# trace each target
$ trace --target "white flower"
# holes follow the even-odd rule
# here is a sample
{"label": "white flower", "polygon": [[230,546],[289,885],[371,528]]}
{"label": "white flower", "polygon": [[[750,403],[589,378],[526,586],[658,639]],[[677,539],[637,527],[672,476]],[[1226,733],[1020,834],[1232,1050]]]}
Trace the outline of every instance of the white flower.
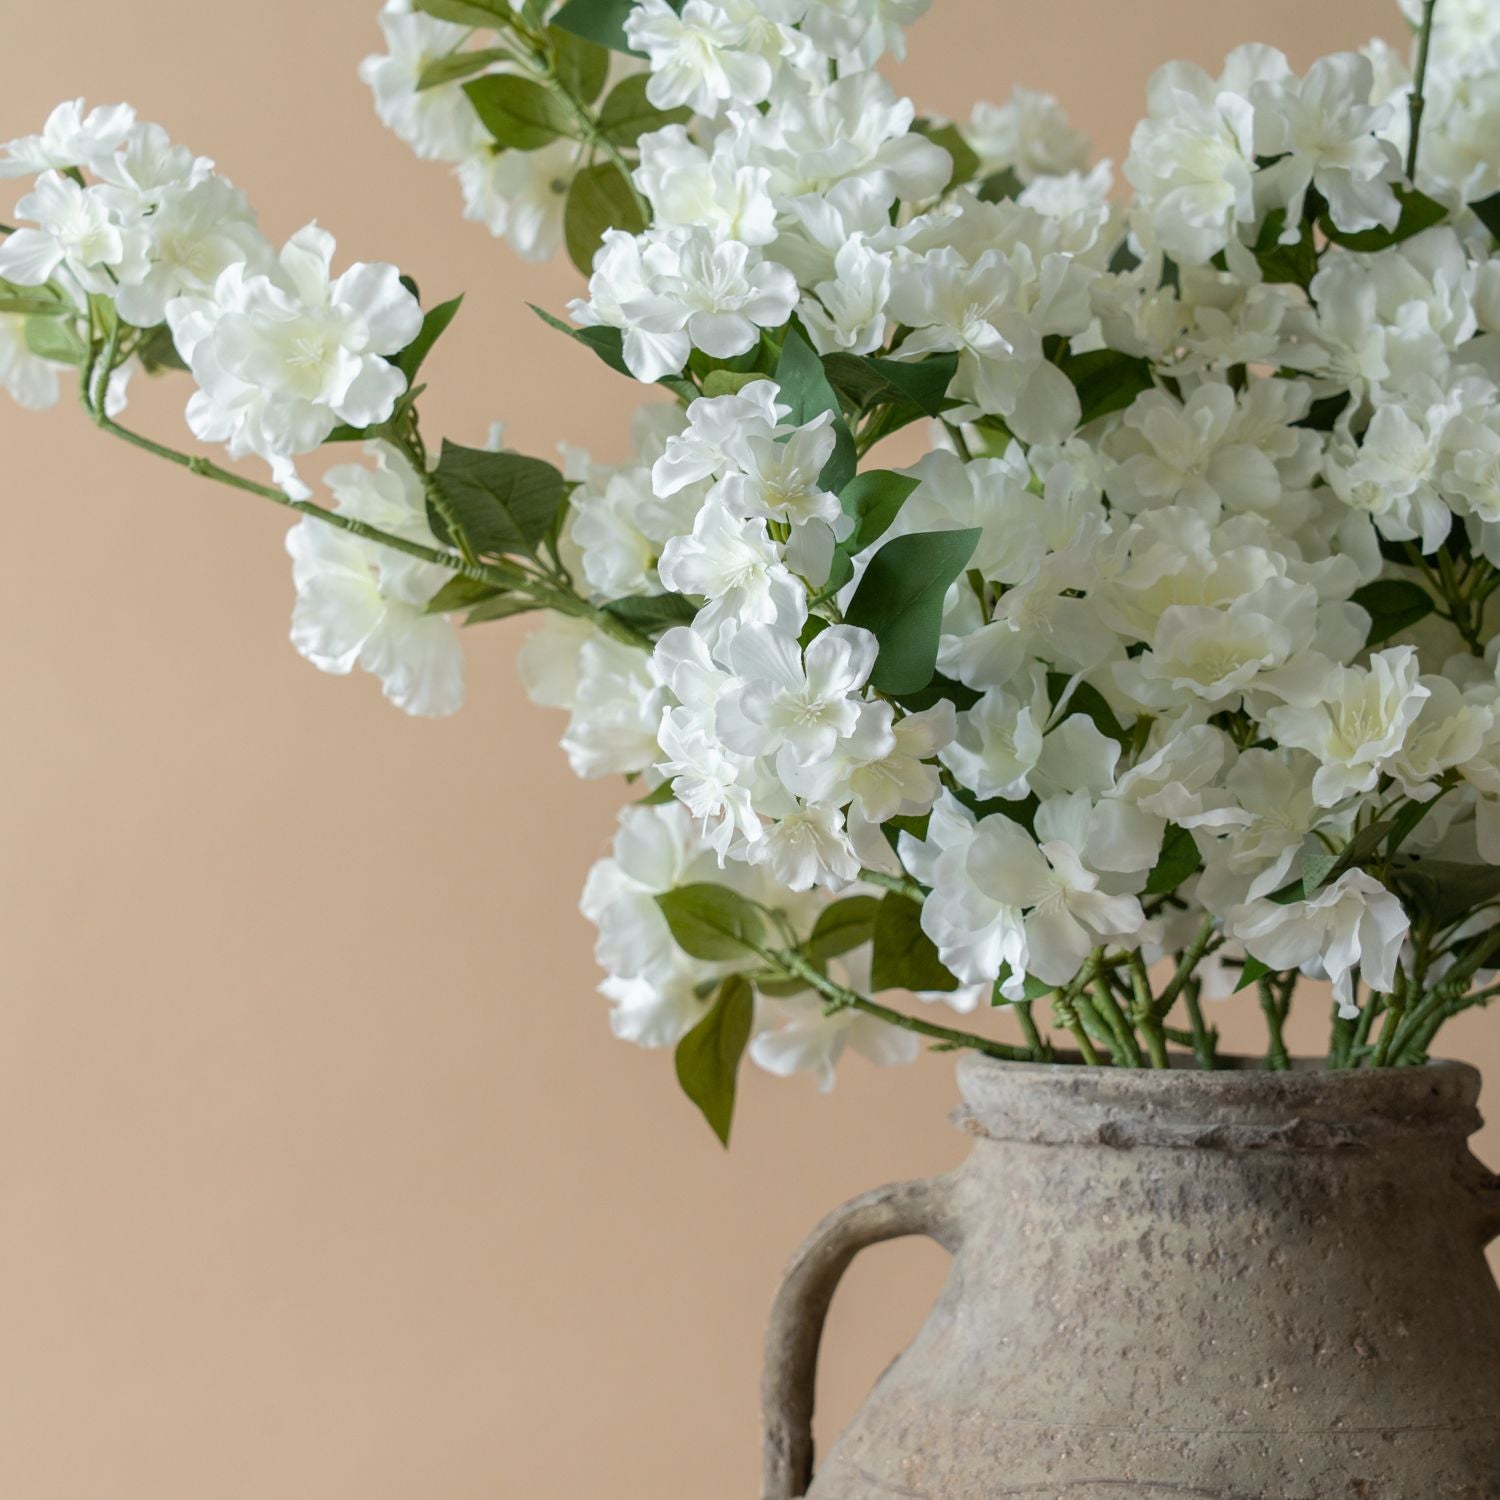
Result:
{"label": "white flower", "polygon": [[[825,1094],[834,1087],[836,1066],[847,1048],[878,1066],[900,1066],[914,1062],[920,1052],[920,1037],[855,1008],[844,1008],[830,1013],[820,998],[810,995],[762,1002],[761,1028],[749,1043],[749,1056],[757,1065],[776,1076],[787,1077],[799,1071],[811,1072]],[[864,988],[867,966],[861,965],[845,982]],[[851,968],[847,957],[839,962],[839,969]]]}
{"label": "white flower", "polygon": [[1347,796],[1374,788],[1382,768],[1399,752],[1430,691],[1418,681],[1419,667],[1415,647],[1402,646],[1373,653],[1368,668],[1310,664],[1300,683],[1283,676],[1276,689],[1290,701],[1265,713],[1266,727],[1284,747],[1306,749],[1320,761],[1320,768],[1313,780],[1313,795],[1321,806],[1331,807]]}
{"label": "white flower", "polygon": [[[381,680],[386,697],[411,715],[440,716],[457,712],[464,697],[463,659],[455,627],[445,616],[427,614],[426,605],[453,573],[447,569],[343,532],[309,516],[292,528],[287,537],[297,595],[291,634],[295,648],[322,671],[345,675],[357,664]],[[343,465],[326,475],[338,511],[427,546],[437,546],[427,526],[422,485],[405,461],[381,445],[377,469]]]}
{"label": "white flower", "polygon": [[794,892],[807,891],[818,885],[840,888],[857,878],[861,867],[845,829],[843,816],[837,808],[813,805],[800,806],[768,824],[761,836],[749,845],[747,857],[753,865],[765,866],[780,885]]}
{"label": "white flower", "polygon": [[686,411],[686,428],[668,438],[652,469],[652,483],[658,493],[666,498],[689,486],[737,468],[744,445],[754,439],[771,439],[790,408],[778,402],[779,388],[770,380],[753,380],[732,395],[694,400]]}
{"label": "white flower", "polygon": [[889,331],[886,313],[892,285],[892,255],[872,247],[860,236],[847,240],[836,253],[832,277],[818,282],[812,287],[813,296],[804,298],[798,309],[813,344],[820,354],[842,351],[854,354],[868,354],[884,346]]}
{"label": "white flower", "polygon": [[899,59],[905,56],[904,29],[926,14],[933,0],[810,0],[802,27],[818,48],[841,64],[846,71],[856,68],[871,68],[887,52]]}
{"label": "white flower", "polygon": [[819,478],[835,447],[832,413],[825,412],[801,428],[778,428],[775,436],[751,430],[744,433],[735,444],[733,458],[736,467],[721,478],[710,494],[739,516],[761,516],[799,528],[817,520],[833,527],[844,520],[837,497],[819,487]]}
{"label": "white flower", "polygon": [[1248,46],[1232,52],[1218,81],[1190,63],[1170,63],[1154,73],[1148,88],[1149,117],[1136,126],[1123,169],[1163,248],[1179,263],[1201,265],[1227,246],[1241,227],[1254,221],[1255,113],[1249,97],[1255,83],[1287,77],[1289,70],[1284,56],[1270,48]]}
{"label": "white flower", "polygon": [[120,286],[116,302],[121,318],[139,327],[152,327],[165,321],[167,303],[179,296],[210,292],[219,275],[231,265],[242,265],[251,273],[267,271],[274,260],[272,248],[256,228],[255,216],[243,194],[221,177],[211,176],[198,182],[166,191],[143,227],[149,238],[149,267],[140,281]]}
{"label": "white flower", "polygon": [[[737,241],[719,241],[702,229],[653,232],[646,237],[640,255],[642,285],[619,300],[622,326],[649,334],[655,347],[640,351],[626,339],[625,359],[636,379],[654,380],[681,369],[693,347],[722,360],[745,353],[755,345],[762,327],[778,327],[787,320],[799,300],[795,280],[786,268],[764,261],[753,248]],[[597,261],[591,291],[605,268]]]}
{"label": "white flower", "polygon": [[1144,915],[1135,896],[1109,895],[1099,889],[1101,879],[1082,864],[1081,852],[1088,839],[1091,807],[1087,794],[1079,793],[1042,802],[1036,817],[1037,841],[1001,814],[980,820],[966,862],[967,874],[984,894],[1002,906],[1026,912],[1023,924],[1026,952],[1023,970],[1050,985],[1067,984],[1092,949],[1105,941],[1137,942]]}
{"label": "white flower", "polygon": [[1390,185],[1402,175],[1400,157],[1392,144],[1377,137],[1390,112],[1388,105],[1370,105],[1374,81],[1370,59],[1356,53],[1343,53],[1318,60],[1300,81],[1285,77],[1259,82],[1252,92],[1255,108],[1255,147],[1258,157],[1281,157],[1263,172],[1256,186],[1263,202],[1277,201],[1287,209],[1282,241],[1291,244],[1300,238],[1305,194],[1312,186],[1327,200],[1332,221],[1340,230],[1357,231],[1380,226],[1393,230],[1400,216],[1400,205]]}
{"label": "white flower", "polygon": [[715,116],[729,103],[755,105],[767,99],[775,73],[769,60],[753,52],[741,50],[747,39],[746,27],[709,0],[687,0],[680,13],[664,0],[638,0],[625,21],[626,35],[633,49],[648,55],[651,73],[646,96],[655,107],[666,110],[686,105],[696,113]]}
{"label": "white flower", "polygon": [[427,66],[448,56],[463,45],[469,34],[468,29],[411,10],[405,0],[388,0],[378,18],[389,52],[366,57],[359,67],[359,77],[372,89],[378,118],[422,158],[460,162],[478,153],[488,142],[488,135],[461,84],[454,82],[419,91],[418,81]]}
{"label": "white flower", "polygon": [[825,759],[832,754],[839,738],[852,732],[858,715],[854,695],[866,684],[878,650],[876,638],[868,631],[849,626],[831,626],[819,633],[803,652],[796,638],[764,624],[741,627],[728,642],[727,663],[736,681],[720,700],[717,716],[718,735],[731,750],[747,755],[787,754],[803,765]]}
{"label": "white flower", "polygon": [[135,121],[134,109],[124,104],[97,107],[85,115],[83,98],[62,102],[51,112],[40,134],[15,139],[0,147],[0,178],[22,177],[79,167],[92,169],[121,146]]}
{"label": "white flower", "polygon": [[550,259],[563,243],[564,210],[575,167],[575,147],[561,139],[534,151],[481,149],[461,162],[457,173],[464,200],[464,217],[484,224],[494,236],[503,237],[521,257],[532,262]]}
{"label": "white flower", "polygon": [[62,268],[85,292],[113,295],[118,285],[138,281],[146,274],[148,238],[143,228],[122,220],[111,206],[109,189],[98,185],[86,188],[52,170],[41,174],[33,190],[17,202],[15,211],[18,218],[34,221],[36,228],[22,227],[0,242],[0,277],[22,286],[41,286]]}
{"label": "white flower", "polygon": [[1059,101],[1050,94],[1016,86],[1004,106],[985,102],[976,103],[962,132],[966,142],[980,159],[980,177],[1007,170],[1012,171],[1020,183],[1027,184],[1042,176],[1058,176],[1086,169],[1091,148],[1088,135],[1072,127]]}
{"label": "white flower", "polygon": [[613,1036],[647,1049],[674,1046],[710,1011],[713,993],[702,994],[703,967],[679,954],[672,970],[649,977],[609,975],[598,988],[611,1003],[610,1025]]}
{"label": "white flower", "polygon": [[1307,901],[1280,905],[1261,899],[1239,909],[1230,920],[1230,932],[1256,958],[1273,970],[1298,969],[1331,980],[1341,1016],[1350,1020],[1360,1014],[1353,997],[1356,970],[1373,991],[1390,991],[1409,923],[1400,902],[1375,879],[1357,868],[1346,872]]}
{"label": "white flower", "polygon": [[25,315],[0,312],[0,386],[23,408],[39,410],[55,405],[59,395],[59,371],[66,367],[35,355],[26,341],[26,319]]}
{"label": "white flower", "polygon": [[665,585],[674,592],[704,596],[707,601],[694,626],[707,637],[713,638],[727,620],[742,625],[772,625],[798,633],[806,617],[806,592],[786,568],[763,520],[738,518],[720,502],[710,500],[699,511],[690,534],[668,540],[658,562],[658,574]]}
{"label": "white flower", "polygon": [[733,131],[718,136],[711,153],[691,141],[684,127],[675,124],[640,137],[640,163],[633,174],[636,185],[652,204],[654,225],[709,229],[718,237],[764,247],[775,238],[777,206],[768,191],[769,169],[744,162],[735,151]]}
{"label": "white flower", "polygon": [[307,495],[291,459],[318,447],[340,421],[361,429],[387,420],[406,385],[404,374],[386,359],[414,340],[423,322],[420,307],[391,265],[359,263],[331,280],[333,237],[311,224],[293,236],[281,252],[275,275],[246,275],[242,264],[232,264],[219,276],[209,296],[179,298],[168,305],[167,316],[177,348],[200,388],[188,403],[188,424],[199,438],[226,443],[234,456],[253,451],[271,464],[276,479],[294,498]]}

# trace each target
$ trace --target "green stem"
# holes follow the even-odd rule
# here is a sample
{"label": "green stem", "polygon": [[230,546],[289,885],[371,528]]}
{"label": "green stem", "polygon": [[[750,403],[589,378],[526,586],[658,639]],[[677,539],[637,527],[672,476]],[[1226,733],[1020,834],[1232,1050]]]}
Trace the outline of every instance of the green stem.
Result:
{"label": "green stem", "polygon": [[1100,972],[1093,982],[1094,1003],[1117,1043],[1117,1059],[1125,1066],[1140,1068],[1143,1060],[1137,1039],[1113,993],[1108,975]]}
{"label": "green stem", "polygon": [[1182,953],[1176,971],[1154,1006],[1157,1016],[1164,1017],[1169,1013],[1191,978],[1196,968],[1214,943],[1215,918],[1207,916],[1189,947]]}
{"label": "green stem", "polygon": [[1018,1001],[1012,1006],[1028,1046],[1032,1060],[1039,1062],[1049,1061],[1051,1050],[1041,1036],[1033,1015],[1033,1003],[1029,1001]]}
{"label": "green stem", "polygon": [[775,951],[758,949],[762,957],[779,967],[786,976],[800,978],[817,992],[836,1009],[856,1009],[894,1026],[941,1042],[950,1047],[977,1051],[989,1057],[1007,1061],[1031,1061],[1026,1051],[970,1033],[934,1024],[886,1006],[832,981],[794,949]]}
{"label": "green stem", "polygon": [[1153,1068],[1166,1069],[1170,1064],[1160,1018],[1157,1011],[1144,961],[1137,950],[1130,955],[1128,969],[1133,996],[1132,1018],[1144,1036]]}
{"label": "green stem", "polygon": [[1436,0],[1424,0],[1422,19],[1420,25],[1418,47],[1412,92],[1409,103],[1410,133],[1406,165],[1406,175],[1409,182],[1415,187],[1420,131],[1425,105],[1425,85],[1429,59]]}
{"label": "green stem", "polygon": [[895,876],[865,868],[861,870],[858,878],[861,882],[900,894],[920,904],[925,900],[927,892],[921,885],[907,877]]}
{"label": "green stem", "polygon": [[1200,1001],[1200,988],[1196,981],[1188,984],[1184,992],[1184,1001],[1191,1025],[1191,1046],[1200,1067],[1210,1071],[1217,1069],[1217,1055],[1218,1033],[1216,1029],[1207,1025]]}
{"label": "green stem", "polygon": [[1267,1059],[1267,1069],[1274,1071],[1285,1071],[1290,1069],[1290,1060],[1284,1037],[1285,1012],[1276,995],[1270,978],[1263,976],[1258,981],[1261,1005],[1267,1021],[1270,1037]]}

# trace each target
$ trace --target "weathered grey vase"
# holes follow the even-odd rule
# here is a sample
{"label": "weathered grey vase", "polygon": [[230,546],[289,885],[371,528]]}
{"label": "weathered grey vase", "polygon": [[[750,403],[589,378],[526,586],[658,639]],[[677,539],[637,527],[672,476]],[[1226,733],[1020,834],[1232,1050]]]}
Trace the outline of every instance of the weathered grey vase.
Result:
{"label": "weathered grey vase", "polygon": [[[950,1176],[875,1190],[831,1215],[797,1254],[776,1302],[768,1342],[764,1497],[1074,1500],[1183,1500],[1500,1500],[1500,1296],[1483,1249],[1500,1231],[1500,1181],[1483,1170],[1465,1143],[1477,1126],[1478,1073],[1458,1064],[1395,1072],[1135,1072],[999,1064],[969,1057],[960,1064],[961,1125],[975,1140],[969,1160]],[[861,1247],[912,1233],[931,1236],[954,1254],[950,1276],[932,1315],[812,1476],[812,1386],[821,1327],[839,1277]]]}

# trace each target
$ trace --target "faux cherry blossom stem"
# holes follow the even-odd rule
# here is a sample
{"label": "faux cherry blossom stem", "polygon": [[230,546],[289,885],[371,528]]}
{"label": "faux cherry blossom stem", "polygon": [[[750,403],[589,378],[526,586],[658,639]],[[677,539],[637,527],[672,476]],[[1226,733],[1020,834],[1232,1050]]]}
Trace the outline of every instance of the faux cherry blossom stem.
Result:
{"label": "faux cherry blossom stem", "polygon": [[1272,1071],[1287,1071],[1290,1067],[1290,1060],[1284,1036],[1284,1024],[1286,1011],[1276,993],[1269,976],[1262,976],[1258,982],[1261,1007],[1266,1018],[1270,1038],[1267,1056],[1267,1068]]}
{"label": "faux cherry blossom stem", "polygon": [[1156,1002],[1156,1014],[1163,1018],[1168,1015],[1195,972],[1198,965],[1213,945],[1216,922],[1212,915],[1204,918],[1199,931],[1187,949],[1181,954],[1176,971]]}
{"label": "faux cherry blossom stem", "polygon": [[859,877],[860,882],[879,887],[905,896],[919,904],[925,900],[927,893],[921,885],[907,877],[896,876],[868,869],[861,869]]}
{"label": "faux cherry blossom stem", "polygon": [[1412,93],[1409,100],[1410,127],[1406,171],[1407,180],[1415,186],[1421,122],[1425,108],[1425,84],[1429,58],[1436,0],[1424,0],[1422,19],[1419,30],[1419,38]]}
{"label": "faux cherry blossom stem", "polygon": [[954,1048],[978,1051],[987,1056],[1006,1061],[1032,1061],[1026,1050],[987,1039],[978,1035],[930,1023],[879,1003],[831,980],[793,948],[779,951],[767,951],[762,955],[789,975],[802,979],[836,1009],[856,1009],[894,1026],[941,1042]]}

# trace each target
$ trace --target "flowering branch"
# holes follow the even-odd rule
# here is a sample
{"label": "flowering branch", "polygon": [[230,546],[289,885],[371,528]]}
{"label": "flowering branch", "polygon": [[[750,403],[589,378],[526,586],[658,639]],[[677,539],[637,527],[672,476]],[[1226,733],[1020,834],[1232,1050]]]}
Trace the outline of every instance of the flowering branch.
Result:
{"label": "flowering branch", "polygon": [[1409,142],[1405,168],[1407,180],[1415,186],[1421,123],[1425,110],[1425,91],[1436,0],[1423,0],[1422,18],[1419,26],[1417,56],[1412,90],[1409,102]]}

